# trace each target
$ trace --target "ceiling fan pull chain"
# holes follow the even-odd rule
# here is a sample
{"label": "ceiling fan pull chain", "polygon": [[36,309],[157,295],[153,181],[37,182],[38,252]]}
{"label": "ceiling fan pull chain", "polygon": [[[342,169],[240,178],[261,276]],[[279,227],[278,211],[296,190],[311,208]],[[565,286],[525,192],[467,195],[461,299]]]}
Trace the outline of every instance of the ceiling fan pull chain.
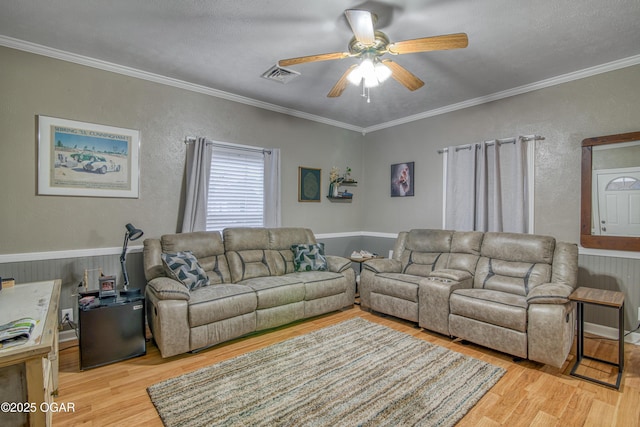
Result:
{"label": "ceiling fan pull chain", "polygon": [[367,103],[370,103],[371,102],[370,97],[370,88],[367,88]]}

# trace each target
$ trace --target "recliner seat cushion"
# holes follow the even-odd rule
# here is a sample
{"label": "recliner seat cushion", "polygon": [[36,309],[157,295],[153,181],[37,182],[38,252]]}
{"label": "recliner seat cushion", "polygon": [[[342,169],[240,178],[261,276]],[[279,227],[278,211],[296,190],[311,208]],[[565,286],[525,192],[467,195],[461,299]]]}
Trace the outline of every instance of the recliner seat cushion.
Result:
{"label": "recliner seat cushion", "polygon": [[526,332],[527,328],[527,303],[525,297],[508,293],[498,291],[481,289],[460,289],[453,292],[449,301],[451,314],[453,314],[521,332]]}
{"label": "recliner seat cushion", "polygon": [[197,289],[191,292],[190,298],[188,302],[188,307],[189,327],[195,327],[211,323],[249,313],[255,311],[257,306],[257,298],[255,292],[250,287],[234,284],[220,284],[218,285],[212,285]]}
{"label": "recliner seat cushion", "polygon": [[404,300],[414,302],[418,302],[418,286],[420,281],[424,279],[424,277],[399,273],[380,273],[375,276],[371,285],[370,290],[371,292],[390,296]]}
{"label": "recliner seat cushion", "polygon": [[348,282],[342,274],[326,271],[314,271],[310,272],[300,272],[287,275],[287,277],[304,282],[305,294],[304,300],[308,301],[326,297],[345,293],[347,290]]}
{"label": "recliner seat cushion", "polygon": [[290,275],[284,276],[271,276],[254,278],[242,281],[239,284],[249,287],[255,291],[257,298],[257,309],[262,309],[280,306],[292,303],[304,301],[305,295],[305,284],[297,278]]}

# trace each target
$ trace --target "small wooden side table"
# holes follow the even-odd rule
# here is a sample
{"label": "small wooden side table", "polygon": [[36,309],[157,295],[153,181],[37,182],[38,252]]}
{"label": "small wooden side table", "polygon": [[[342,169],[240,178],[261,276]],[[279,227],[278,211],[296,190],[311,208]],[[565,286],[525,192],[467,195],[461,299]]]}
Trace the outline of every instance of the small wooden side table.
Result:
{"label": "small wooden side table", "polygon": [[[368,257],[348,257],[349,260],[354,263],[359,263],[359,269],[358,278],[359,278],[362,272],[362,264],[367,261],[374,259],[380,259],[384,258],[383,256],[375,255],[374,256]],[[356,280],[356,289],[355,294],[357,298],[359,295],[358,284],[358,280]],[[361,303],[357,300],[354,304],[358,305]]]}
{"label": "small wooden side table", "polygon": [[[606,386],[619,389],[624,367],[624,294],[621,292],[583,287],[578,287],[568,298],[577,303],[577,359],[571,371],[570,375]],[[600,359],[593,357],[584,355],[584,303],[595,305],[609,307],[617,309],[619,313],[618,325],[619,335],[618,350],[619,350],[617,363]],[[610,383],[575,373],[583,358],[597,361],[618,367],[618,373],[615,385]]]}

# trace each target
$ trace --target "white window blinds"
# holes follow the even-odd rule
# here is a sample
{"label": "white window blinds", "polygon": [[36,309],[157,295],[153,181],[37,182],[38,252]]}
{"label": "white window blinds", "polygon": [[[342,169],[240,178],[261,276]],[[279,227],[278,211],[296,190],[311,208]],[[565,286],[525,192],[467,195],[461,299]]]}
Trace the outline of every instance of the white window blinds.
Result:
{"label": "white window blinds", "polygon": [[211,231],[220,231],[228,227],[262,227],[264,223],[264,158],[262,152],[248,151],[214,147],[211,164],[207,209],[206,230]]}

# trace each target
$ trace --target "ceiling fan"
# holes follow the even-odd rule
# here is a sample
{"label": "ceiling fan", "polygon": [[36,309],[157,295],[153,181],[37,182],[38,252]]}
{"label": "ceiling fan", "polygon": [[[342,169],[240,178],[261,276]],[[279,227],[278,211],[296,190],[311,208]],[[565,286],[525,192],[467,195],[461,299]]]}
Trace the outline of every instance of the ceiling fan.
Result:
{"label": "ceiling fan", "polygon": [[373,29],[378,19],[375,14],[367,10],[349,9],[344,12],[354,35],[348,46],[348,52],[339,52],[319,54],[280,60],[277,64],[282,67],[291,66],[304,63],[351,58],[361,58],[361,62],[348,68],[329,92],[327,97],[337,97],[341,95],[349,82],[358,85],[362,83],[364,97],[364,90],[377,86],[390,76],[411,91],[417,90],[425,83],[412,73],[397,63],[389,59],[380,59],[387,53],[394,55],[441,50],[464,48],[468,46],[468,39],[466,33],[461,33],[420,38],[390,43],[389,38],[383,32]]}

